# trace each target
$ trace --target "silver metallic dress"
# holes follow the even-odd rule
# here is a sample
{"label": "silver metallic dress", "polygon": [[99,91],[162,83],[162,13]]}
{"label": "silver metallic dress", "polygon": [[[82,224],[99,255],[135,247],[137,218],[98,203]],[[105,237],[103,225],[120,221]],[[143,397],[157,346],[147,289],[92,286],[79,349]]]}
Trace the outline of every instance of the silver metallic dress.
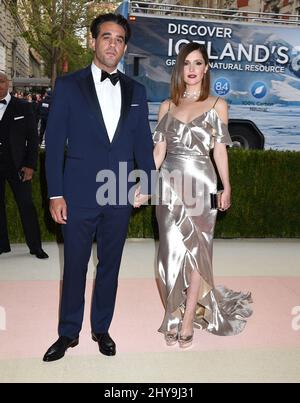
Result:
{"label": "silver metallic dress", "polygon": [[168,332],[180,325],[185,308],[186,297],[192,271],[197,270],[202,279],[194,322],[194,326],[208,331],[217,335],[234,335],[242,331],[252,311],[249,304],[252,302],[250,293],[235,292],[222,286],[215,287],[213,278],[212,257],[213,236],[217,210],[211,209],[210,194],[216,192],[217,179],[215,171],[209,155],[210,151],[214,146],[215,141],[230,145],[231,141],[227,127],[220,119],[213,108],[188,123],[182,122],[173,116],[171,110],[164,116],[157,126],[153,136],[154,143],[166,140],[167,144],[167,155],[161,167],[156,212],[159,229],[158,274],[158,286],[165,309],[165,315],[159,331],[163,333]]}

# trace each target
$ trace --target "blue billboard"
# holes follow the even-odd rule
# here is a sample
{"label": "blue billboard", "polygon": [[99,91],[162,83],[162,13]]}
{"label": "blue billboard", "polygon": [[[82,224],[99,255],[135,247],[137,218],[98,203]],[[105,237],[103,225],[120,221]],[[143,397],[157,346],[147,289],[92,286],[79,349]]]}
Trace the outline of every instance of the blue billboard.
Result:
{"label": "blue billboard", "polygon": [[125,72],[146,86],[149,102],[156,106],[169,96],[169,87],[171,72],[179,50],[182,45],[192,41],[206,45],[210,61],[212,94],[224,97],[230,105],[230,118],[242,119],[246,117],[254,122],[265,136],[265,148],[279,149],[300,150],[300,27],[257,24],[201,20],[187,20],[172,18],[136,15],[131,24],[133,33],[128,49],[125,66]]}

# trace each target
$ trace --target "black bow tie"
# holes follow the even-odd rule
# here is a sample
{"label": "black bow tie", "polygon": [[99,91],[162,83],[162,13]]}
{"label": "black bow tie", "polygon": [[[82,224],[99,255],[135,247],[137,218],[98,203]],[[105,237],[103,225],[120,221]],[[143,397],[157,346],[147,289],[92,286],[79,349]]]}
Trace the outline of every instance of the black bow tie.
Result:
{"label": "black bow tie", "polygon": [[4,99],[2,100],[0,100],[0,104],[2,104],[6,105],[7,103],[8,102]]}
{"label": "black bow tie", "polygon": [[108,78],[110,79],[111,83],[115,86],[116,84],[119,80],[119,76],[118,72],[111,74],[110,74],[107,72],[103,70],[102,71],[101,78],[101,82]]}

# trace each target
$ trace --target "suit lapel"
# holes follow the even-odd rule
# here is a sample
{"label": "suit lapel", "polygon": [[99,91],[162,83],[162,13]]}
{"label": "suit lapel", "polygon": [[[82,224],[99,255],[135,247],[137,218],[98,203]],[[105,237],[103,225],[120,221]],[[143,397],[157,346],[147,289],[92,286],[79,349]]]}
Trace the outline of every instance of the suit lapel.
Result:
{"label": "suit lapel", "polygon": [[85,97],[88,104],[89,108],[102,128],[103,137],[106,144],[110,145],[110,142],[107,131],[104,121],[100,105],[98,99],[91,70],[91,68],[89,67],[83,71],[85,73],[79,80],[79,85]]}
{"label": "suit lapel", "polygon": [[132,98],[133,89],[133,85],[131,80],[128,80],[126,76],[119,72],[120,76],[121,98],[121,110],[120,117],[118,123],[112,142],[113,145],[119,136],[120,136],[125,119],[129,112]]}
{"label": "suit lapel", "polygon": [[12,97],[7,107],[2,119],[7,125],[9,138],[12,138],[14,135],[14,127],[16,127],[12,124],[14,117],[16,117],[21,113],[18,113],[18,102],[12,95]]}
{"label": "suit lapel", "polygon": [[120,72],[121,102],[121,111],[120,116],[116,130],[111,144],[109,138],[107,131],[104,121],[103,116],[100,105],[98,99],[90,66],[82,72],[83,74],[78,81],[81,89],[84,95],[90,109],[102,128],[103,137],[106,144],[109,145],[113,144],[121,134],[121,129],[128,113],[129,112],[132,98],[133,88],[133,84],[131,80],[128,80],[126,76]]}
{"label": "suit lapel", "polygon": [[15,109],[16,105],[16,103],[14,98],[13,95],[6,109],[2,119],[3,120],[9,121],[13,119]]}

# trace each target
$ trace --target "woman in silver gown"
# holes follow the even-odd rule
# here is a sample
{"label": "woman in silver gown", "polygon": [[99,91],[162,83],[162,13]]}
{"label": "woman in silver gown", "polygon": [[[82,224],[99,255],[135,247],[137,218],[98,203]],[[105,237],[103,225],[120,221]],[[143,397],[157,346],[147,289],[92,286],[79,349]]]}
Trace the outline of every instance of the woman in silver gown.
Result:
{"label": "woman in silver gown", "polygon": [[181,49],[174,68],[171,83],[171,98],[160,105],[159,121],[154,134],[154,156],[157,169],[161,168],[160,173],[159,199],[156,209],[156,214],[159,227],[158,278],[159,289],[165,308],[165,315],[159,331],[164,334],[167,345],[173,345],[178,342],[180,347],[189,347],[192,343],[194,327],[202,328],[216,335],[234,335],[242,331],[248,318],[252,312],[250,307],[251,297],[250,293],[235,292],[224,287],[215,287],[213,278],[212,261],[212,243],[217,210],[211,208],[210,195],[217,192],[217,178],[210,156],[211,149],[224,188],[221,198],[221,210],[227,210],[230,206],[230,185],[226,145],[230,145],[231,141],[227,127],[227,105],[225,101],[209,95],[210,81],[207,51],[204,46],[194,43],[190,43]]}

